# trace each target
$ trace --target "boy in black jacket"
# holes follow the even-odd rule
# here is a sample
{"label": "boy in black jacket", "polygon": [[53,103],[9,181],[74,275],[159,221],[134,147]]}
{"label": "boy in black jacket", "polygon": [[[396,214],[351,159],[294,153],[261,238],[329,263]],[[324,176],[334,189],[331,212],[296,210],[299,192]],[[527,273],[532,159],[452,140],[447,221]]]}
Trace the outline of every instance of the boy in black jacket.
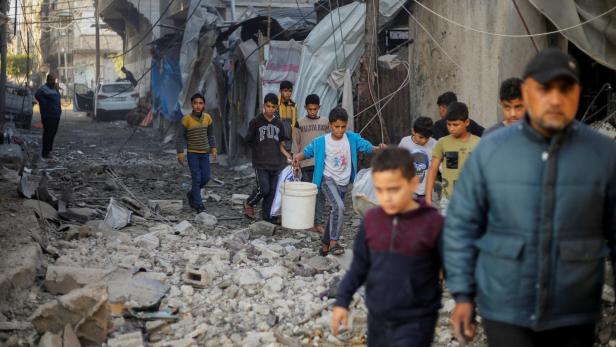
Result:
{"label": "boy in black jacket", "polygon": [[250,121],[248,131],[245,139],[252,149],[252,163],[256,174],[257,186],[244,204],[244,215],[250,219],[254,219],[254,206],[262,199],[262,219],[271,222],[270,212],[277,185],[278,177],[280,171],[284,165],[283,154],[289,162],[291,160],[291,156],[284,147],[284,141],[290,140],[285,135],[281,120],[275,116],[278,103],[278,98],[275,94],[269,93],[264,97],[263,113],[258,115]]}
{"label": "boy in black jacket", "polygon": [[419,185],[419,179],[415,175],[412,155],[404,148],[391,147],[383,150],[373,159],[372,166],[373,184],[380,206],[369,210],[364,217],[355,241],[351,267],[340,284],[332,317],[332,331],[337,335],[340,324],[348,326],[348,310],[354,294],[360,286],[365,285],[366,293],[365,300],[368,311],[368,346],[411,346],[422,347],[431,345],[440,305],[441,289],[439,281],[440,259],[440,239],[444,218],[433,208],[412,199],[413,194]]}

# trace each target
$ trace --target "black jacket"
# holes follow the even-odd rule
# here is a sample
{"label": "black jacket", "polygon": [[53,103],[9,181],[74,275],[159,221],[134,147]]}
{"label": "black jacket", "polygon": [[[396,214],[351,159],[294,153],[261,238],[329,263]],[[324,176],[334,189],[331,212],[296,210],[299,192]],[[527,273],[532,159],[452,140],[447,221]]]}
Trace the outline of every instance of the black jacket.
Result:
{"label": "black jacket", "polygon": [[282,168],[285,162],[283,156],[280,151],[280,143],[284,141],[288,140],[284,132],[283,125],[281,121],[278,117],[274,117],[271,121],[268,121],[263,114],[260,114],[250,121],[245,140],[252,148],[252,164],[255,169],[278,170]]}

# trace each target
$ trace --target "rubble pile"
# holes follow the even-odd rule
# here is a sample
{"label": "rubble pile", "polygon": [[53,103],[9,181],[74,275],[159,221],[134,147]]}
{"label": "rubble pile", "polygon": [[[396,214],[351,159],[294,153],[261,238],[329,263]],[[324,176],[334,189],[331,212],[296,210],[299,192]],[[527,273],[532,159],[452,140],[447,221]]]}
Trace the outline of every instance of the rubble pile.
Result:
{"label": "rubble pile", "polygon": [[[197,215],[187,207],[184,198],[190,182],[188,169],[177,165],[171,145],[161,145],[152,134],[146,133],[117,156],[117,148],[99,143],[86,145],[84,136],[93,137],[97,130],[94,124],[89,127],[73,127],[69,137],[59,141],[61,156],[52,161],[28,164],[33,194],[29,199],[16,195],[18,172],[5,166],[0,171],[0,217],[8,222],[3,225],[0,240],[5,246],[0,281],[0,346],[108,346],[112,347],[239,346],[360,346],[366,343],[367,312],[363,300],[363,288],[356,296],[352,305],[350,329],[335,338],[330,331],[331,309],[337,287],[352,259],[351,244],[360,221],[349,206],[342,241],[348,251],[341,257],[318,255],[319,235],[309,231],[291,231],[263,221],[251,222],[242,217],[241,204],[252,187],[254,175],[249,165],[230,167],[213,165],[213,178],[202,192],[206,200],[206,212]],[[601,346],[616,346],[616,307],[613,287],[605,286],[603,296],[605,304],[604,316],[598,327],[597,339]],[[434,346],[458,346],[449,327],[449,317],[455,302],[445,293]],[[109,122],[100,131],[117,130],[104,141],[120,144],[129,131]],[[470,346],[485,346],[485,337],[481,334]]]}

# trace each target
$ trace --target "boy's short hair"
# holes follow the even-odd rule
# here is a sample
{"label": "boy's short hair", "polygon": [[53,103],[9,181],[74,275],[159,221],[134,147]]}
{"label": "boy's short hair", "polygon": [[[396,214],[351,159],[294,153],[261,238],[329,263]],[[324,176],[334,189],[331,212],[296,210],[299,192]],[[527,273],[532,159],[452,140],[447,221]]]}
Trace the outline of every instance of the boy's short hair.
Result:
{"label": "boy's short hair", "polygon": [[332,109],[329,114],[329,123],[333,123],[339,120],[346,122],[348,122],[348,118],[349,118],[347,111],[343,108],[339,106]]}
{"label": "boy's short hair", "polygon": [[499,93],[499,97],[501,101],[508,101],[518,99],[522,99],[521,88],[521,83],[522,83],[521,79],[513,77],[515,78],[509,78],[502,82],[500,88]]}
{"label": "boy's short hair", "polygon": [[198,98],[202,99],[205,103],[205,100],[204,96],[200,93],[195,93],[191,98],[191,103],[196,99]]}
{"label": "boy's short hair", "polygon": [[272,93],[268,93],[264,98],[264,104],[269,102],[275,105],[279,104],[278,103],[278,97],[277,95]]}
{"label": "boy's short hair", "polygon": [[372,173],[393,170],[400,170],[404,178],[408,180],[412,179],[415,175],[415,170],[414,159],[411,153],[406,149],[395,146],[383,148],[372,160],[371,165]]}
{"label": "boy's short hair", "polygon": [[307,96],[305,100],[305,105],[313,104],[318,105],[320,105],[320,99],[318,95],[314,94],[311,94]]}
{"label": "boy's short hair", "polygon": [[431,137],[432,135],[432,130],[434,123],[431,118],[425,117],[418,117],[413,123],[412,127],[414,132],[427,138]]}
{"label": "boy's short hair", "polygon": [[280,85],[279,90],[288,89],[292,90],[293,89],[293,85],[290,81],[286,80],[280,83]]}
{"label": "boy's short hair", "polygon": [[447,107],[447,113],[445,117],[447,121],[464,121],[468,119],[469,114],[467,105],[461,102],[454,102]]}
{"label": "boy's short hair", "polygon": [[437,105],[439,106],[443,106],[447,107],[448,106],[452,103],[458,101],[457,97],[455,93],[451,91],[447,91],[439,96],[437,99]]}

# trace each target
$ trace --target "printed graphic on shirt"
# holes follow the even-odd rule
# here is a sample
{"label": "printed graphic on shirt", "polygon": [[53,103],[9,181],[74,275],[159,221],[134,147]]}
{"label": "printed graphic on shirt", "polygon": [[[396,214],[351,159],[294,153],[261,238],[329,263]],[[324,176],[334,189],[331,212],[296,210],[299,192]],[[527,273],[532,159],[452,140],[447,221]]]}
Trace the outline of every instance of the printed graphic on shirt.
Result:
{"label": "printed graphic on shirt", "polygon": [[338,185],[347,185],[350,179],[352,170],[350,146],[348,139],[345,134],[341,140],[333,140],[330,133],[326,137],[325,155],[324,175],[335,180]]}
{"label": "printed graphic on shirt", "polygon": [[263,141],[267,138],[268,139],[273,139],[277,141],[279,140],[279,136],[280,128],[274,125],[270,124],[262,126],[258,129],[259,133],[259,141]]}
{"label": "printed graphic on shirt", "polygon": [[420,180],[420,184],[423,184],[429,167],[430,162],[430,158],[427,152],[428,151],[416,149],[411,152],[414,160],[415,172],[417,177],[418,176]]}

